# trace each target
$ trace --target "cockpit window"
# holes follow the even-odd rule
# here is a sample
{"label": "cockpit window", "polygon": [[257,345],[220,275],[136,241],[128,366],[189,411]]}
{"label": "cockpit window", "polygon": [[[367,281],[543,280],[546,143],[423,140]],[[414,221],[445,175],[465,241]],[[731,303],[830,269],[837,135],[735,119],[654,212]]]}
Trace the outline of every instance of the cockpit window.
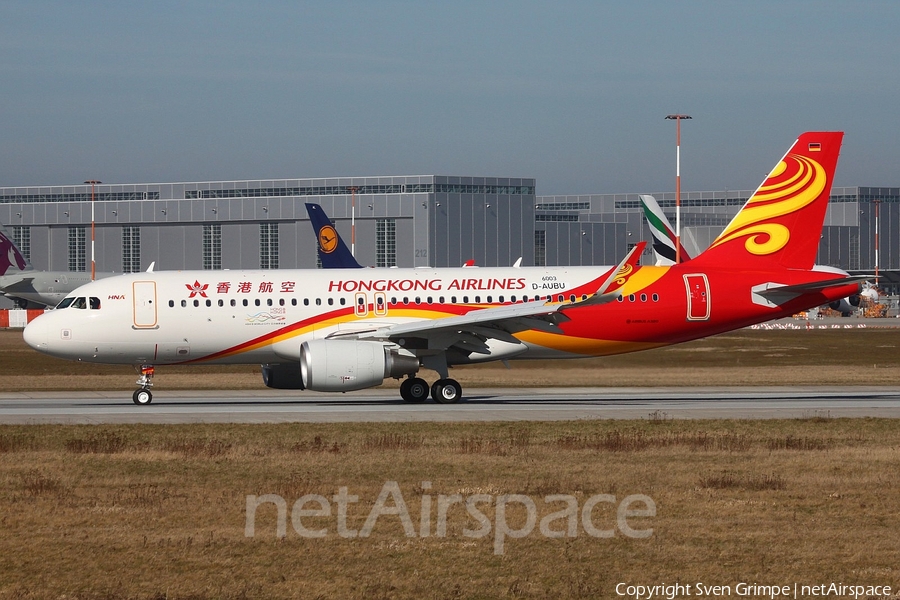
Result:
{"label": "cockpit window", "polygon": [[90,305],[90,309],[95,310],[101,309],[100,308],[100,299],[96,297],[90,297],[89,300]]}
{"label": "cockpit window", "polygon": [[86,309],[87,305],[86,298],[82,297],[78,297],[72,304],[72,308],[81,309]]}
{"label": "cockpit window", "polygon": [[66,297],[68,298],[65,298],[58,304],[57,309],[63,309],[67,308],[72,304],[75,299],[76,298],[70,297]]}

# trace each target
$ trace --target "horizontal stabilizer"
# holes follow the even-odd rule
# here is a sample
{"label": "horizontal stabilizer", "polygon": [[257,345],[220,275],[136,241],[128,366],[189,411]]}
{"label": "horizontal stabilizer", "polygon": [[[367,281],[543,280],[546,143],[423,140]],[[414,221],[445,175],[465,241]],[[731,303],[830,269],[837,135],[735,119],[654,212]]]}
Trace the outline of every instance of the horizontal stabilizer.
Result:
{"label": "horizontal stabilizer", "polygon": [[771,282],[755,286],[751,290],[752,301],[759,305],[775,308],[804,294],[818,292],[855,283],[859,284],[872,276],[865,275],[855,275],[839,278],[792,285],[783,285]]}
{"label": "horizontal stabilizer", "polygon": [[849,284],[862,282],[868,279],[872,279],[874,275],[855,275],[837,279],[825,280],[794,285],[788,285],[782,286],[776,285],[760,290],[755,290],[756,293],[765,296],[789,294],[800,294],[820,291]]}

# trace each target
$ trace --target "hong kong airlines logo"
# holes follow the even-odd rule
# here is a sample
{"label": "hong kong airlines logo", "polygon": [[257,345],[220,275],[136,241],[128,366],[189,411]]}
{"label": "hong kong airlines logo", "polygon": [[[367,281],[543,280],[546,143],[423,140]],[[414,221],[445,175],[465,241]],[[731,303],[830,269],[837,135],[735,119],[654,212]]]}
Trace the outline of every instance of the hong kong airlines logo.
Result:
{"label": "hong kong airlines logo", "polygon": [[193,284],[185,284],[187,289],[190,293],[189,298],[193,298],[199,294],[202,298],[207,298],[206,291],[210,284],[205,284],[201,285],[196,279]]}

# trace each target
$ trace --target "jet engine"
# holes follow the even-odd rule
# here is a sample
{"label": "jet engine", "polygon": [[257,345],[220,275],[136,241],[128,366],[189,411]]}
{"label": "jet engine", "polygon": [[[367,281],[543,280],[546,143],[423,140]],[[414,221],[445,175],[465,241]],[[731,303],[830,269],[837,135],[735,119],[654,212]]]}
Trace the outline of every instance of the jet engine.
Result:
{"label": "jet engine", "polygon": [[860,303],[860,295],[852,295],[829,303],[829,307],[833,310],[840,312],[843,316],[849,316],[855,308],[859,307]]}
{"label": "jet engine", "polygon": [[400,378],[404,375],[416,373],[419,368],[419,361],[417,357],[400,354],[379,342],[348,340],[322,340],[305,341],[301,346],[299,366],[302,382],[305,388],[316,391],[347,391],[363,389],[379,385],[388,377]]}

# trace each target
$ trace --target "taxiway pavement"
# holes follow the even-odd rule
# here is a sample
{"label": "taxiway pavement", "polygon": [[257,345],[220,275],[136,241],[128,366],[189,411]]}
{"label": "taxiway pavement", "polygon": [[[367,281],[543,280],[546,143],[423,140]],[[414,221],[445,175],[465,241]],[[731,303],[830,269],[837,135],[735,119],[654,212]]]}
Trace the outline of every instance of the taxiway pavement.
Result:
{"label": "taxiway pavement", "polygon": [[408,404],[399,399],[397,390],[369,390],[340,394],[267,390],[235,391],[156,391],[151,406],[133,405],[130,392],[41,392],[0,394],[0,424],[198,423],[355,422],[404,422],[423,421],[446,422],[605,419],[738,419],[869,417],[900,418],[900,387],[840,387],[794,386],[784,387],[608,388],[490,388],[465,390],[466,398],[456,405],[440,405],[431,401],[421,404]]}

